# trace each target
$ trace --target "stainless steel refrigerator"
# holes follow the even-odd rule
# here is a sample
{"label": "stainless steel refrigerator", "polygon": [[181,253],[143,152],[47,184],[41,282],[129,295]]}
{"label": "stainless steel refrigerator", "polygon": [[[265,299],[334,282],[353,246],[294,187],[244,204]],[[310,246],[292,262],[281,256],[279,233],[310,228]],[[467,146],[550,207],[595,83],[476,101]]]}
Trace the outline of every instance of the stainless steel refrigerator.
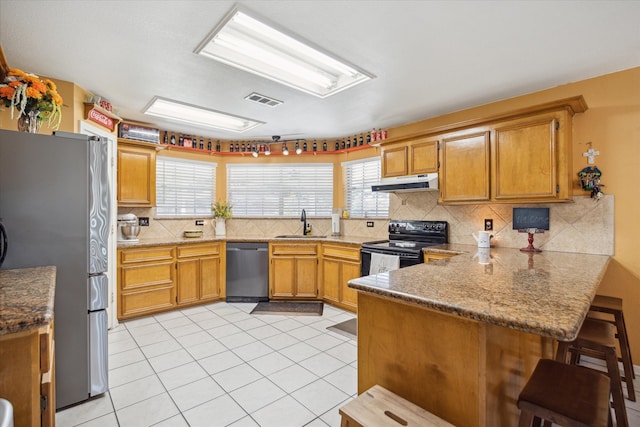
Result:
{"label": "stainless steel refrigerator", "polygon": [[108,391],[107,343],[107,316],[106,312],[108,288],[107,276],[109,231],[111,226],[107,141],[85,135],[57,132],[51,136],[0,130],[0,220],[6,230],[8,244],[2,269],[52,265],[57,267],[54,313],[56,396],[57,409],[70,405]]}

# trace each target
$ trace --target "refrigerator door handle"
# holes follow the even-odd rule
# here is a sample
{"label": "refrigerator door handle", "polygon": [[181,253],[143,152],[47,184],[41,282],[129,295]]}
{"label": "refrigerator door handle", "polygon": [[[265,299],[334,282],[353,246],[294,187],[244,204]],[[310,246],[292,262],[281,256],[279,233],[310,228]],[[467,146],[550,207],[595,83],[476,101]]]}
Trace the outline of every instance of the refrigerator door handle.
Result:
{"label": "refrigerator door handle", "polygon": [[90,342],[89,355],[89,396],[93,397],[108,391],[108,355],[107,342],[108,338],[107,333],[107,315],[105,310],[102,310],[89,313]]}
{"label": "refrigerator door handle", "polygon": [[99,275],[91,275],[88,279],[89,290],[88,295],[89,295],[88,310],[93,311],[106,309],[108,305],[108,278],[104,273]]}

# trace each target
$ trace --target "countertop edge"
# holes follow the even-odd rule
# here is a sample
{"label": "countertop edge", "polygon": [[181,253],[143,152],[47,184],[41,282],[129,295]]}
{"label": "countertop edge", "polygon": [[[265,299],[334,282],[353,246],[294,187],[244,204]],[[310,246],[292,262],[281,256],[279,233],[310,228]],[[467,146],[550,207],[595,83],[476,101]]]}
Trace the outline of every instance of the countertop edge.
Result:
{"label": "countertop edge", "polygon": [[38,329],[49,325],[53,319],[55,298],[56,266],[46,266],[29,268],[0,270],[0,312],[0,339],[13,334],[29,332],[34,329]]}

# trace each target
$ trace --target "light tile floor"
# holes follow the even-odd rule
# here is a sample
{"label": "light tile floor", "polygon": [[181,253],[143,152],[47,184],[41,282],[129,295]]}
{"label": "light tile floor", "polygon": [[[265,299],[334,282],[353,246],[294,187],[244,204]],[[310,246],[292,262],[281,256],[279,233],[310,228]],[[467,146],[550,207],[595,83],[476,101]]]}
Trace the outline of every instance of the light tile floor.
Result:
{"label": "light tile floor", "polygon": [[357,350],[355,340],[327,330],[327,327],[355,317],[350,313],[325,304],[322,316],[250,315],[255,304],[222,302],[160,314],[124,322],[109,332],[109,392],[102,396],[56,413],[57,427],[81,426],[86,427],[202,426],[321,427],[341,425],[338,408],[357,395]]}
{"label": "light tile floor", "polygon": [[[229,304],[221,302],[128,321],[109,331],[109,370],[110,393],[56,413],[57,427],[81,426],[86,427],[202,426],[267,427],[338,427],[340,423],[338,408],[357,395],[357,350],[355,341],[327,330],[328,326],[353,318],[353,314],[325,304],[323,316],[295,316],[249,315],[255,304]],[[630,426],[640,426],[640,373],[634,382],[638,399],[635,403],[625,399]],[[602,362],[587,359],[592,368],[602,368]]]}

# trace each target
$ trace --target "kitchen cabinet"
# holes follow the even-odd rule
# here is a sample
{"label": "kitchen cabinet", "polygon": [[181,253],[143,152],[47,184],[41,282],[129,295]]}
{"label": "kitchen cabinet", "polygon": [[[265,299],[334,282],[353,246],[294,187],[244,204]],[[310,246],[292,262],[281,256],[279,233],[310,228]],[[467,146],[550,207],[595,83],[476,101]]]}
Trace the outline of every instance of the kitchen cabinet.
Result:
{"label": "kitchen cabinet", "polygon": [[434,262],[443,259],[447,259],[460,254],[458,253],[451,253],[435,252],[423,251],[423,259],[424,263]]}
{"label": "kitchen cabinet", "polygon": [[154,144],[118,139],[117,191],[118,206],[135,207],[152,207],[156,205],[156,151],[160,147],[156,144]]}
{"label": "kitchen cabinet", "polygon": [[324,301],[345,309],[355,312],[357,308],[357,291],[348,287],[348,281],[361,276],[360,267],[361,267],[360,250],[360,245],[332,243],[323,243],[321,247],[321,252],[322,266],[321,271],[322,297]]}
{"label": "kitchen cabinet", "polygon": [[224,260],[225,254],[225,242],[214,242],[212,243],[190,244],[177,246],[176,276],[176,304],[183,305],[215,300],[224,297],[225,291],[224,269],[220,267],[225,264]]}
{"label": "kitchen cabinet", "polygon": [[479,202],[488,201],[490,197],[489,177],[490,169],[490,132],[482,131],[455,133],[442,138],[442,147],[441,151],[442,165],[439,177],[441,202],[445,203],[454,202]]}
{"label": "kitchen cabinet", "polygon": [[384,148],[381,156],[382,164],[382,177],[385,178],[430,173],[434,173],[438,171],[438,140],[430,137],[422,137],[403,142],[402,146],[392,146]]}
{"label": "kitchen cabinet", "polygon": [[269,289],[270,297],[274,299],[315,299],[318,295],[318,245],[314,243],[302,243],[270,242],[269,247],[270,266],[269,271]]}
{"label": "kitchen cabinet", "polygon": [[13,405],[15,426],[55,426],[55,379],[54,328],[52,320],[48,325],[25,332],[12,334],[0,335],[0,396],[10,401]]}
{"label": "kitchen cabinet", "polygon": [[158,246],[154,247],[141,247],[122,249],[118,249],[118,319],[123,320],[129,318],[171,309],[175,306],[175,246]]}
{"label": "kitchen cabinet", "polygon": [[489,202],[526,203],[568,201],[572,195],[571,160],[571,115],[566,109],[539,114],[528,114],[513,120],[503,121],[442,136],[440,187],[440,201],[444,203]]}

